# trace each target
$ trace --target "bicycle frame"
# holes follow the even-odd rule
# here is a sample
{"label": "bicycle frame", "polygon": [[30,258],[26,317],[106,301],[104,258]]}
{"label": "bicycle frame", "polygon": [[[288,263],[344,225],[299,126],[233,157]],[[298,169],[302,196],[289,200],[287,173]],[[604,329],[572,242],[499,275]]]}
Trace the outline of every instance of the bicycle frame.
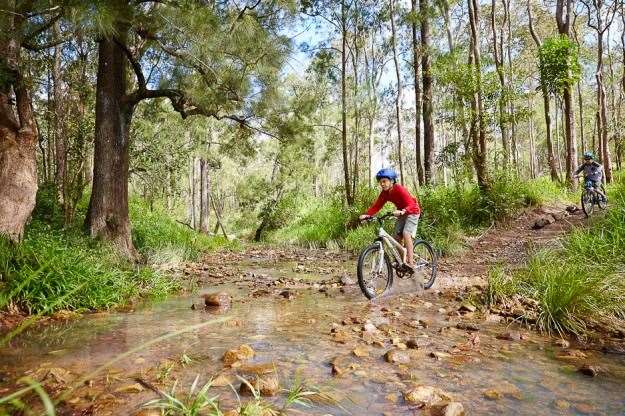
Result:
{"label": "bicycle frame", "polygon": [[380,255],[379,262],[377,266],[377,272],[381,272],[383,267],[385,250],[385,246],[387,246],[392,256],[400,265],[405,264],[407,251],[405,247],[397,241],[380,226],[378,233],[378,237],[377,242],[380,248]]}

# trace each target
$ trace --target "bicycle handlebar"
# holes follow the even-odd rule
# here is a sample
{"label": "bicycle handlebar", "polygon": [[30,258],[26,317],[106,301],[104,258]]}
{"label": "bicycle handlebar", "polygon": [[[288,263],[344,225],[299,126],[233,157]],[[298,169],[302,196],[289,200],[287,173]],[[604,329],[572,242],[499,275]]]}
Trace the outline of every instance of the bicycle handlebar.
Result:
{"label": "bicycle handlebar", "polygon": [[381,222],[391,217],[394,217],[392,211],[381,216],[371,216],[363,220],[362,222],[369,222],[376,221]]}

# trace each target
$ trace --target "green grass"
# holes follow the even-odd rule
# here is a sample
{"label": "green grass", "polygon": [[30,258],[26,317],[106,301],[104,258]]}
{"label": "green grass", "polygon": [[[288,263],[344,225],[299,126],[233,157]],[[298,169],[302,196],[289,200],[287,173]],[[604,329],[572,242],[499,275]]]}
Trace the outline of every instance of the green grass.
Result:
{"label": "green grass", "polygon": [[523,270],[507,275],[501,270],[491,272],[489,277],[488,300],[495,303],[502,302],[516,294],[532,299],[536,302],[537,326],[545,332],[570,333],[583,337],[594,329],[625,329],[625,212],[625,177],[620,177],[619,181],[609,189],[610,208],[605,217],[593,219],[592,225],[588,228],[575,230],[563,240],[561,247],[543,250],[534,255]]}
{"label": "green grass", "polygon": [[[447,187],[441,186],[421,189],[418,194],[422,212],[418,233],[419,237],[431,241],[438,250],[445,254],[450,254],[463,250],[463,236],[473,234],[496,221],[508,219],[526,207],[537,206],[549,201],[568,198],[566,192],[547,178],[542,178],[530,181],[522,181],[511,176],[499,175],[492,182],[491,188],[487,193],[483,192],[474,184],[463,184]],[[290,220],[285,218],[275,230],[268,237],[269,241],[310,246],[326,246],[335,244],[352,251],[357,252],[370,243],[376,234],[375,225],[357,226],[357,216],[364,212],[377,196],[378,189],[360,189],[354,207],[348,209],[342,202],[340,190],[338,196],[300,201],[298,206],[292,207]],[[388,231],[392,230],[392,221],[388,221]],[[392,209],[391,204],[387,204],[387,209]]]}
{"label": "green grass", "polygon": [[[10,304],[29,314],[50,313],[63,309],[80,311],[106,309],[125,304],[131,300],[141,298],[154,299],[161,298],[182,288],[184,283],[178,278],[156,271],[154,266],[163,263],[176,263],[197,259],[201,253],[226,245],[224,240],[200,234],[178,223],[159,210],[151,211],[137,199],[131,203],[131,219],[133,226],[133,238],[137,248],[147,259],[147,263],[139,266],[130,263],[116,254],[106,243],[94,240],[84,235],[79,222],[63,229],[57,207],[44,187],[38,199],[32,222],[27,227],[25,237],[21,244],[15,245],[0,238],[0,309]],[[82,220],[85,212],[80,212],[77,218]]]}

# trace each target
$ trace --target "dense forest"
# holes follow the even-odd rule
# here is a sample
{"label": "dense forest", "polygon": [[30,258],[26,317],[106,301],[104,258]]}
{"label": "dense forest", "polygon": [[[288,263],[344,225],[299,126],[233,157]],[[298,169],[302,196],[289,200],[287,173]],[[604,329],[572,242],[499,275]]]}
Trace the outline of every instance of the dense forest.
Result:
{"label": "dense forest", "polygon": [[[402,182],[413,188],[450,185],[476,181],[485,192],[501,174],[530,178],[546,175],[575,189],[573,174],[582,151],[593,150],[603,165],[608,183],[623,159],[622,116],[625,93],[625,12],[620,1],[495,2],[412,1],[356,2],[269,2],[139,1],[73,2],[5,1],[3,7],[0,231],[14,240],[21,240],[35,204],[37,189],[53,187],[66,224],[80,219],[89,235],[111,241],[125,256],[136,257],[128,206],[133,196],[162,207],[182,222],[202,232],[214,232],[221,225],[227,234],[245,231],[259,240],[265,228],[277,227],[270,217],[282,200],[303,195],[318,197],[341,194],[347,205],[353,205],[364,189],[373,187],[372,178],[379,166],[396,166]],[[88,195],[87,211],[76,210]]]}

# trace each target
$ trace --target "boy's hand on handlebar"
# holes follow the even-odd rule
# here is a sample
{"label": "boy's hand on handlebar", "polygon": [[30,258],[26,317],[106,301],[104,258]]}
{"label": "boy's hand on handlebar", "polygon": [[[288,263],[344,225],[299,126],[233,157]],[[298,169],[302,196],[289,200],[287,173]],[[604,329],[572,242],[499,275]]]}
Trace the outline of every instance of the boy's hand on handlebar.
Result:
{"label": "boy's hand on handlebar", "polygon": [[370,218],[371,218],[371,216],[366,214],[363,214],[359,216],[359,220],[362,221],[364,221]]}
{"label": "boy's hand on handlebar", "polygon": [[395,210],[393,213],[393,215],[397,217],[401,216],[405,214],[405,210]]}

